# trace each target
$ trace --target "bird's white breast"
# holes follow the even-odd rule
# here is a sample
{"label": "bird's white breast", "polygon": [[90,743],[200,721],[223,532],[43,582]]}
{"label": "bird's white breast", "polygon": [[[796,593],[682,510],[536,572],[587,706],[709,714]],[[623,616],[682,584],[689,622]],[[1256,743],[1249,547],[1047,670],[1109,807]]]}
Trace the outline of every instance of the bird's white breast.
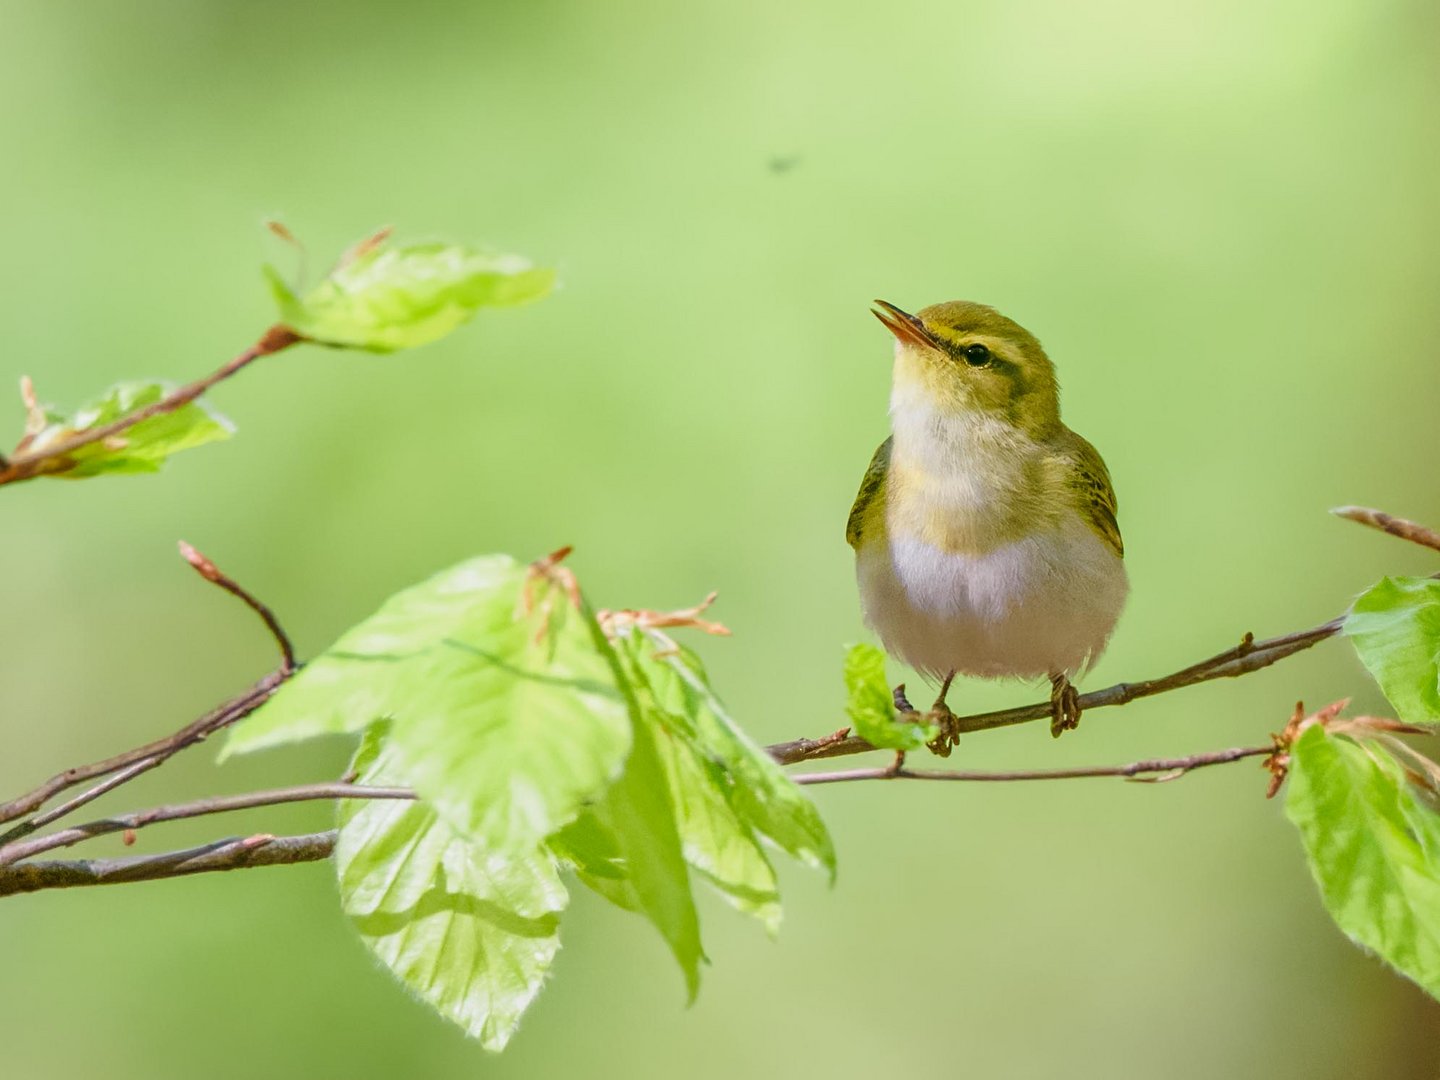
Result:
{"label": "bird's white breast", "polygon": [[1073,512],[1066,512],[1056,526],[981,554],[949,554],[916,537],[890,535],[863,546],[857,556],[857,574],[865,617],[891,653],[919,671],[942,677],[951,670],[973,675],[1035,677],[1057,672],[1075,675],[1103,650],[1129,590],[1122,560]]}

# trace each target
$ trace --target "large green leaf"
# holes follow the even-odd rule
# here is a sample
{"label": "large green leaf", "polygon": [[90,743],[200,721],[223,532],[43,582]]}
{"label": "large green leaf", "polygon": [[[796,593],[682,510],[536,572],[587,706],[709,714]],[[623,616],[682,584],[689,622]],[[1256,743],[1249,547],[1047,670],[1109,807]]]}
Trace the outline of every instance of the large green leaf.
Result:
{"label": "large green leaf", "polygon": [[[640,706],[633,694],[629,694],[633,723],[633,741],[623,774],[587,811],[595,835],[610,849],[612,865],[624,870],[625,885],[599,889],[608,898],[647,917],[661,933],[682,969],[689,997],[693,1002],[699,987],[699,962],[704,958],[697,915],[677,822],[677,815],[657,741],[660,736],[653,719]],[[593,874],[593,857],[582,860]]]}
{"label": "large green leaf", "polygon": [[529,848],[570,821],[620,773],[630,743],[630,719],[611,664],[597,645],[593,618],[572,606],[563,589],[505,556],[472,559],[396,595],[307,666],[232,734],[227,752],[246,751],[325,733],[357,731],[383,716],[395,719],[392,741],[416,787],[452,827],[488,849]]}
{"label": "large green leaf", "polygon": [[[71,480],[109,473],[142,473],[158,471],[169,456],[186,449],[231,437],[235,427],[199,399],[178,408],[144,419],[111,438],[85,445],[59,458],[42,473]],[[67,418],[46,408],[47,425],[25,444],[26,455],[44,455],[47,449],[81,432],[105,425],[162,400],[174,387],[168,383],[135,381],[116,384]]]}
{"label": "large green leaf", "polygon": [[713,772],[737,816],[750,829],[808,865],[826,870],[833,880],[836,864],[832,840],[812,801],[784,773],[778,764],[734,722],[710,685],[697,655],[660,634],[633,630],[621,640],[631,662],[635,664],[654,693],[663,717],[687,719],[689,729],[674,729],[684,738],[694,740],[694,747],[719,773]]}
{"label": "large green leaf", "polygon": [[902,721],[897,717],[890,688],[887,682],[884,653],[873,645],[857,644],[848,648],[844,666],[844,675],[847,691],[847,711],[854,733],[877,747],[904,750],[918,750],[938,734],[938,729],[932,725]]}
{"label": "large green leaf", "polygon": [[1361,745],[1342,735],[1333,735],[1317,724],[1304,731],[1292,746],[1286,813],[1300,831],[1309,862],[1326,906],[1339,927],[1358,944],[1370,949],[1435,996],[1440,996],[1440,816],[1419,794],[1399,764],[1371,740]]}
{"label": "large green leaf", "polygon": [[772,934],[778,929],[781,913],[777,876],[745,814],[746,802],[737,796],[739,781],[726,763],[725,754],[735,749],[728,742],[716,747],[706,743],[687,711],[692,701],[674,668],[657,657],[657,646],[634,629],[618,639],[617,650],[641,708],[654,722],[656,746],[665,771],[686,861],[732,905],[760,920]]}
{"label": "large green leaf", "polygon": [[[540,989],[559,946],[558,917],[568,900],[552,856],[539,847],[527,853],[490,854],[447,827],[431,807],[419,802],[342,800],[335,861],[343,908],[374,955],[419,996],[493,1051],[502,1049]],[[367,732],[353,766],[363,784],[397,784],[409,779],[385,742],[389,725],[381,722]]]}
{"label": "large green leaf", "polygon": [[615,836],[590,810],[585,810],[572,822],[550,838],[549,847],[588,887],[624,910],[641,913],[641,903],[629,876],[623,853]]}
{"label": "large green leaf", "polygon": [[1402,719],[1412,723],[1440,722],[1440,581],[1428,578],[1386,578],[1380,581],[1356,600],[1344,623],[1344,632],[1351,638],[1362,661],[1375,678]]}
{"label": "large green leaf", "polygon": [[303,298],[296,295],[271,266],[264,270],[283,323],[305,339],[325,344],[383,352],[413,347],[440,339],[471,318],[482,307],[509,306],[544,297],[554,285],[554,271],[537,267],[520,256],[479,251],[460,245],[431,242],[388,247],[381,242],[363,246]]}

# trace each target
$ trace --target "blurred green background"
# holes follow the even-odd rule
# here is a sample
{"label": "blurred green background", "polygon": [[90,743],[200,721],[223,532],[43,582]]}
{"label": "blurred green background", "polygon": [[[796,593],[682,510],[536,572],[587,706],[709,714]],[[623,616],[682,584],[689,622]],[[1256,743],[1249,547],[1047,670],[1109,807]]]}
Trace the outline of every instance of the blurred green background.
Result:
{"label": "blurred green background", "polygon": [[[1038,333],[1060,366],[1066,418],[1102,448],[1115,476],[1135,593],[1092,686],[1169,671],[1238,641],[1321,622],[1381,573],[1433,571],[1433,558],[1325,514],[1346,501],[1440,522],[1434,476],[1440,156],[1436,5],[1410,2],[808,3],[71,3],[0,2],[6,333],[0,389],[31,373],[45,399],[69,407],[121,377],[200,375],[251,341],[270,315],[256,266],[296,259],[259,227],[278,214],[308,243],[312,274],[373,226],[493,243],[560,266],[566,287],[542,305],[487,314],[440,345],[386,359],[304,350],[265,361],[213,395],[240,436],[178,458],[163,476],[20,485],[0,495],[0,794],[10,795],[61,767],[161,735],[269,669],[271,647],[253,618],[182,565],[173,542],[188,538],[273,604],[309,654],[400,587],[471,553],[577,547],[572,565],[600,606],[682,607],[715,587],[734,638],[700,645],[736,715],[764,741],[827,732],[841,723],[840,645],[862,637],[842,524],[861,471],[886,428],[889,338],[865,310],[876,295],[910,307],[959,296],[993,303]],[[1348,945],[1322,911],[1292,831],[1254,766],[1236,765],[1165,785],[849,785],[815,791],[841,851],[838,886],[788,868],[786,925],[777,944],[715,902],[704,910],[712,968],[694,1009],[654,932],[577,894],[554,979],[506,1055],[493,1059],[391,984],[344,925],[325,865],[13,898],[0,908],[0,1036],[6,1077],[444,1077],[829,1075],[1433,1077],[1440,1068],[1440,1007]],[[1267,672],[1096,714],[1059,744],[1038,725],[967,739],[955,760],[970,768],[1106,763],[1263,741],[1299,699],[1385,708],[1345,644],[1333,642]],[[324,745],[214,767],[201,749],[126,788],[112,808],[332,776],[346,748]],[[329,811],[316,806],[147,830],[137,850],[157,850],[232,832],[324,828]],[[1034,699],[1033,688],[962,684],[951,699],[963,711]],[[5,444],[21,432],[18,398],[6,409]]]}

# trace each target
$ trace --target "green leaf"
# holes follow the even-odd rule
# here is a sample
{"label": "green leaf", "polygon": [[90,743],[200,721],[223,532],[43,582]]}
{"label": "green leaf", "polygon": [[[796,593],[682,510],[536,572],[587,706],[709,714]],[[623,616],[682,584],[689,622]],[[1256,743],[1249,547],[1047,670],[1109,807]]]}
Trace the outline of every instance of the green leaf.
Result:
{"label": "green leaf", "polygon": [[382,716],[395,719],[391,741],[418,790],[452,827],[488,850],[530,847],[568,823],[619,775],[631,740],[628,708],[608,659],[594,643],[598,630],[589,614],[575,609],[562,589],[505,556],[471,559],[396,595],[309,664],[256,713],[236,727],[225,752],[243,752],[322,734],[358,731]]}
{"label": "green leaf", "polygon": [[[620,636],[615,645],[642,711],[653,720],[657,751],[663,763],[686,861],[735,908],[759,919],[772,935],[777,931],[782,914],[776,874],[747,815],[748,801],[738,795],[742,784],[726,760],[747,749],[728,739],[706,739],[695,724],[697,698],[686,693],[686,685],[668,661],[671,647],[662,648],[635,629]],[[807,843],[812,859],[820,861],[820,853]]]}
{"label": "green leaf", "polygon": [[554,286],[554,272],[515,255],[484,252],[459,245],[431,242],[388,247],[381,243],[362,245],[304,298],[297,296],[272,267],[263,269],[284,325],[310,341],[383,353],[418,346],[444,337],[485,307],[511,306],[544,297]]}
{"label": "green leaf", "polygon": [[726,774],[725,791],[738,817],[754,831],[808,866],[825,870],[833,881],[836,869],[835,853],[829,833],[813,803],[759,744],[755,743],[732,719],[710,685],[697,655],[660,634],[649,632],[628,638],[627,647],[632,661],[640,666],[665,715],[687,718],[701,751]]}
{"label": "green leaf", "polygon": [[[569,899],[552,856],[540,848],[524,854],[490,854],[447,827],[425,803],[387,800],[341,800],[335,861],[342,906],[371,952],[414,992],[490,1050],[502,1049],[539,991],[559,946],[559,915]],[[361,783],[375,785],[401,784],[409,780],[387,743],[388,724],[380,723],[368,730],[353,764]]]}
{"label": "green leaf", "polygon": [[[199,399],[173,410],[144,419],[109,439],[89,444],[58,458],[54,469],[45,469],[43,474],[72,480],[110,473],[144,473],[158,471],[170,455],[210,442],[229,438],[234,430],[233,424]],[[49,424],[26,444],[26,454],[44,455],[48,446],[54,446],[83,431],[103,426],[159,401],[175,389],[170,383],[137,381],[117,384],[67,418],[45,409]]]}
{"label": "green leaf", "polygon": [[1420,798],[1398,763],[1371,740],[1362,745],[1315,724],[1301,734],[1292,747],[1286,814],[1300,831],[1308,860],[1326,906],[1337,924],[1352,940],[1375,953],[1435,996],[1440,996],[1440,815]]}
{"label": "green leaf", "polygon": [[549,847],[588,887],[624,910],[636,913],[641,912],[641,902],[630,879],[619,844],[611,832],[599,821],[594,813],[587,810],[549,839]]}
{"label": "green leaf", "polygon": [[848,649],[843,669],[847,691],[847,710],[854,733],[877,747],[908,751],[922,748],[940,732],[934,725],[906,722],[897,717],[890,688],[887,682],[884,653],[873,645],[857,644]]}
{"label": "green leaf", "polygon": [[1440,722],[1440,581],[1427,578],[1386,578],[1361,595],[1355,602],[1343,625],[1363,662],[1403,720],[1413,723]]}
{"label": "green leaf", "polygon": [[[588,809],[596,831],[609,839],[613,865],[624,870],[627,886],[617,890],[623,902],[604,888],[601,894],[645,916],[658,928],[682,969],[689,998],[693,1003],[699,987],[699,963],[704,957],[699,934],[699,924],[663,760],[657,747],[658,730],[626,686],[634,726],[632,745],[622,776]],[[620,676],[619,665],[613,653],[610,658]]]}

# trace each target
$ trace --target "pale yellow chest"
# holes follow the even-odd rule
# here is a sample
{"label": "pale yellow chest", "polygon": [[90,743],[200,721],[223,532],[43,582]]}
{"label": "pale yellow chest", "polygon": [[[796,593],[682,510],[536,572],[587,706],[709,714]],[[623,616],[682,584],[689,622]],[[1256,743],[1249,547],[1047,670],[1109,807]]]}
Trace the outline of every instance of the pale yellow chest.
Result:
{"label": "pale yellow chest", "polygon": [[891,536],[917,539],[944,553],[984,554],[1033,532],[1052,529],[1072,506],[1062,479],[1056,473],[1053,457],[1045,447],[1009,426],[982,417],[940,417],[899,408],[892,412],[894,443],[885,487],[884,528]]}

